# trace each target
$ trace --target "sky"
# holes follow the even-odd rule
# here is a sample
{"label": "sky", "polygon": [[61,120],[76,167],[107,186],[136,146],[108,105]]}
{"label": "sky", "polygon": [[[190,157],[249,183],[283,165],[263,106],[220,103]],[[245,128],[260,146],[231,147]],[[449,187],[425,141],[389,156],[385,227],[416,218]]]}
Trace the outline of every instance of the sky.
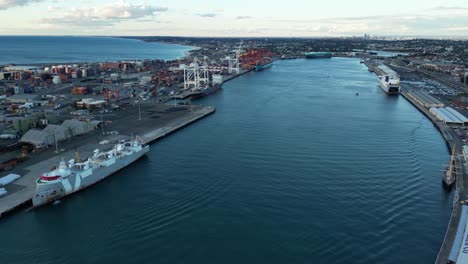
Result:
{"label": "sky", "polygon": [[0,0],[0,35],[81,35],[138,36],[194,36],[217,37],[311,37],[360,36],[367,34],[378,36],[417,36],[444,37],[468,37],[468,0],[396,0],[386,1],[364,0],[236,0],[159,0],[155,1],[147,0],[122,1],[100,0]]}

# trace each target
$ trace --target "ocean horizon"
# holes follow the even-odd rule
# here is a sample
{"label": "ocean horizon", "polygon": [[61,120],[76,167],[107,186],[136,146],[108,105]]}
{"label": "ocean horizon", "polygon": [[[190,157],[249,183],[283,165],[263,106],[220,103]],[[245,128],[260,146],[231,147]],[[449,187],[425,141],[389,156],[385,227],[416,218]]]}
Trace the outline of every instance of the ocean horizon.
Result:
{"label": "ocean horizon", "polygon": [[155,42],[147,42],[137,39],[125,38],[117,37],[97,36],[90,37],[86,36],[0,36],[0,49],[2,52],[0,55],[0,65],[15,64],[75,63],[83,63],[115,61],[152,59],[171,60],[177,59],[185,56],[187,52],[197,48],[176,44],[171,44]]}

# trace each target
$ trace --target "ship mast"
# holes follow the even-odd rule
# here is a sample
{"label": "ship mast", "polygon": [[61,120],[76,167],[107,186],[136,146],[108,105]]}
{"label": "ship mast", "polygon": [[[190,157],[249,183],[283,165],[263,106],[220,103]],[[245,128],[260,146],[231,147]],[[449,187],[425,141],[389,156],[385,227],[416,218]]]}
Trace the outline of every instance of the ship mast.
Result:
{"label": "ship mast", "polygon": [[449,186],[455,182],[456,171],[454,175],[454,171],[455,155],[455,146],[452,147],[452,148],[450,161],[445,173],[444,178],[444,182]]}

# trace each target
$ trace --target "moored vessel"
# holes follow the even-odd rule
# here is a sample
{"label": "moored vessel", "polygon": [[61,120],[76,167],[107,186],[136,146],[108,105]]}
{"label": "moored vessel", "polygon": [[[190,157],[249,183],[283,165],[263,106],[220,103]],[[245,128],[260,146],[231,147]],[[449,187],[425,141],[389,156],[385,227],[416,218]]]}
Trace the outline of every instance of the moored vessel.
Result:
{"label": "moored vessel", "polygon": [[385,65],[379,65],[378,68],[382,74],[379,78],[380,87],[389,95],[398,95],[400,91],[400,78],[398,74],[394,71]]}
{"label": "moored vessel", "polygon": [[36,189],[32,201],[34,207],[44,205],[81,190],[90,186],[107,177],[137,160],[149,151],[149,145],[143,145],[140,139],[135,139],[127,141],[121,141],[113,146],[111,150],[102,153],[97,149],[93,151],[93,156],[83,161],[71,159],[67,163],[63,160],[60,162],[58,168],[52,168],[50,171],[40,175],[36,182]]}
{"label": "moored vessel", "polygon": [[448,187],[450,187],[455,183],[456,179],[456,175],[457,171],[455,165],[455,146],[453,146],[451,150],[452,153],[450,158],[449,163],[444,172],[443,177],[443,183]]}
{"label": "moored vessel", "polygon": [[330,58],[332,57],[332,53],[330,52],[304,52],[305,58],[309,59],[326,58]]}
{"label": "moored vessel", "polygon": [[206,96],[214,93],[220,90],[221,86],[221,84],[214,84],[207,87],[204,87],[197,89],[190,93],[189,97],[192,99],[194,99]]}
{"label": "moored vessel", "polygon": [[273,62],[271,58],[266,57],[264,58],[263,58],[259,61],[257,63],[254,67],[255,72],[256,71],[260,71],[267,68],[271,67],[273,64]]}

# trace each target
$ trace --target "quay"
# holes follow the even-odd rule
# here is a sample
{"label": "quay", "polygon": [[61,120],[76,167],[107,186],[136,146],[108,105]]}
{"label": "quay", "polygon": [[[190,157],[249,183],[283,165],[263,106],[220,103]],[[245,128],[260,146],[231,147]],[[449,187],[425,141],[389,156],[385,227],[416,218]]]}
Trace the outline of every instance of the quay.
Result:
{"label": "quay", "polygon": [[[447,167],[453,169],[452,172],[455,178],[455,192],[453,200],[452,210],[446,233],[434,264],[440,264],[455,263],[458,259],[464,237],[466,222],[468,211],[462,204],[464,200],[468,198],[468,183],[467,176],[464,165],[463,154],[463,148],[464,144],[454,130],[436,117],[428,108],[432,106],[443,106],[443,104],[431,97],[408,88],[402,85],[400,94],[430,120],[437,129],[439,130],[445,141],[448,149],[453,158],[453,165],[451,159]],[[376,75],[381,75],[378,66],[370,60],[363,60],[362,63],[367,66],[370,72],[375,72]],[[440,78],[436,78],[426,73],[422,74],[426,76],[440,81]],[[444,174],[444,179],[450,183],[453,182],[454,178],[446,179]],[[456,88],[464,91],[461,87],[456,86]],[[450,84],[452,83],[442,82],[445,84]],[[404,70],[410,70],[405,67]]]}
{"label": "quay", "polygon": [[[16,171],[23,176],[13,183],[8,185],[9,195],[0,198],[0,218],[20,209],[32,206],[32,199],[35,189],[35,182],[38,176],[42,173],[49,170],[52,166],[59,163],[62,158],[70,159],[75,157],[75,150],[70,150],[59,153],[48,159],[36,163]],[[141,135],[143,142],[149,144],[185,127],[213,113],[217,110],[213,107],[188,106],[189,111],[168,122],[162,124],[156,128],[146,125],[134,135]],[[93,141],[81,145],[76,149],[83,154],[91,154],[96,147],[96,135],[92,135]],[[110,141],[117,140],[129,137],[130,135],[109,135],[98,139],[101,140],[105,139]],[[129,126],[126,132],[130,132],[134,127],[132,124],[144,123],[148,121],[150,117],[147,119],[133,121],[131,124],[120,124]]]}
{"label": "quay", "polygon": [[460,224],[465,224],[460,221],[462,214],[462,206],[459,200],[463,200],[468,194],[467,190],[468,190],[467,182],[462,158],[463,154],[463,144],[453,129],[447,126],[441,121],[431,114],[429,110],[420,104],[411,96],[409,94],[407,90],[403,89],[402,88],[401,95],[418,109],[422,113],[431,120],[434,125],[440,132],[444,138],[450,152],[454,151],[456,153],[451,153],[454,157],[454,166],[457,175],[455,183],[455,192],[451,214],[447,230],[442,244],[437,256],[435,263],[438,264],[442,264],[451,263],[449,259],[450,255],[457,257],[457,254],[453,253],[458,251],[460,246],[461,238],[459,235]]}
{"label": "quay", "polygon": [[162,127],[147,133],[142,136],[142,139],[145,144],[147,144],[160,139],[174,132],[207,116],[215,112],[217,110],[213,107],[206,107],[193,112],[192,112],[187,116],[183,116],[166,125]]}

